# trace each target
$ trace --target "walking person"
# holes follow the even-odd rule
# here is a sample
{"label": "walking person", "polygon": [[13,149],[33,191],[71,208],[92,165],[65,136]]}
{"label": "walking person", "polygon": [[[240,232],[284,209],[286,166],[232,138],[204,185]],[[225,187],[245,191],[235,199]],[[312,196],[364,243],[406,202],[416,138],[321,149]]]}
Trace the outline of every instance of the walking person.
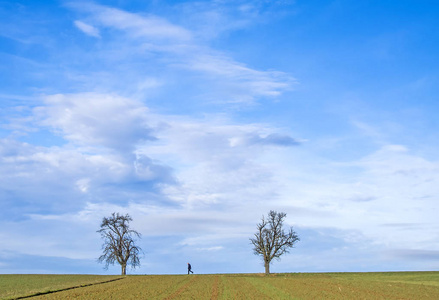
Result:
{"label": "walking person", "polygon": [[192,264],[188,263],[188,276],[191,272],[193,274],[194,273],[191,269],[191,265]]}

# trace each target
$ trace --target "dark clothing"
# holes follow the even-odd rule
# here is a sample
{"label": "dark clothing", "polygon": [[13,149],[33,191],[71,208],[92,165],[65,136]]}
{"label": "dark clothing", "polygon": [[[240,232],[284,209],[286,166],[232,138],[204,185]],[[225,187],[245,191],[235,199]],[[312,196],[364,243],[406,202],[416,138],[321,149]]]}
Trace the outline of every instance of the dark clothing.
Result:
{"label": "dark clothing", "polygon": [[191,273],[193,273],[193,271],[191,271],[191,266],[188,262],[188,275]]}

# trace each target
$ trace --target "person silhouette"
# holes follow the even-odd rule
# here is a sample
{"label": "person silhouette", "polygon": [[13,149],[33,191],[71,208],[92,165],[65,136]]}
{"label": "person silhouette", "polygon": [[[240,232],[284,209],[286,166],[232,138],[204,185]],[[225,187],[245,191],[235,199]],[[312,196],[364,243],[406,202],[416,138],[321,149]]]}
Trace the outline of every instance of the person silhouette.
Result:
{"label": "person silhouette", "polygon": [[191,269],[191,265],[192,264],[188,263],[188,276],[190,273],[194,273]]}

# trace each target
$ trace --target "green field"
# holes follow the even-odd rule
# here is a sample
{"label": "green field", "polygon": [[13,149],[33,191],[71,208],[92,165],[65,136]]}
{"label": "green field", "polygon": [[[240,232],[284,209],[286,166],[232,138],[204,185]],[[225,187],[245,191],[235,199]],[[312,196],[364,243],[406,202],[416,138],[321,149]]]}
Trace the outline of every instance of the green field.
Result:
{"label": "green field", "polygon": [[35,295],[30,299],[439,299],[439,272],[388,272],[386,273],[298,273],[274,274],[267,276],[260,274],[225,274],[203,275],[134,275],[122,277],[118,276],[78,275],[0,275],[0,299],[19,299],[19,297]]}
{"label": "green field", "polygon": [[0,299],[15,299],[20,297],[53,291],[58,291],[74,287],[78,287],[105,282],[106,282],[124,277],[117,276],[87,275],[0,275]]}

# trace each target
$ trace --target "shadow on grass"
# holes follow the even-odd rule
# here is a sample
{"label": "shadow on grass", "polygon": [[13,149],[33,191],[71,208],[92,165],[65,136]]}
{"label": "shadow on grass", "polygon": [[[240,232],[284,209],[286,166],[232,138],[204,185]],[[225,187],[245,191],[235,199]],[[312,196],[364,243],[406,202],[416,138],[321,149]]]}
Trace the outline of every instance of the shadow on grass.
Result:
{"label": "shadow on grass", "polygon": [[32,294],[24,296],[21,296],[13,298],[8,298],[11,300],[23,299],[44,295],[60,292],[75,289],[80,288],[97,285],[112,282],[116,281],[126,278],[124,277],[120,277],[122,278],[118,278],[105,281],[87,284],[60,289],[56,290],[52,290],[44,292],[39,292]]}

